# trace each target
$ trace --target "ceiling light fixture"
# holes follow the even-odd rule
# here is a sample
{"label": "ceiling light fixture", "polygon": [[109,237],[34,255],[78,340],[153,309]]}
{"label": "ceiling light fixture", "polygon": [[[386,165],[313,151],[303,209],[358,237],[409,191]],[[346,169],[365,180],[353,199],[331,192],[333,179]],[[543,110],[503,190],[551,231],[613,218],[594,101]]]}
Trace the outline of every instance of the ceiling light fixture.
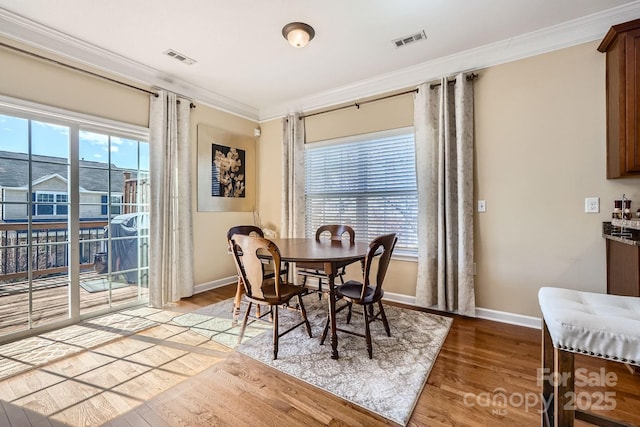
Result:
{"label": "ceiling light fixture", "polygon": [[313,39],[315,35],[315,30],[309,25],[305,23],[299,22],[291,22],[283,27],[282,32],[285,39],[293,46],[299,48],[303,47],[307,45],[309,41]]}

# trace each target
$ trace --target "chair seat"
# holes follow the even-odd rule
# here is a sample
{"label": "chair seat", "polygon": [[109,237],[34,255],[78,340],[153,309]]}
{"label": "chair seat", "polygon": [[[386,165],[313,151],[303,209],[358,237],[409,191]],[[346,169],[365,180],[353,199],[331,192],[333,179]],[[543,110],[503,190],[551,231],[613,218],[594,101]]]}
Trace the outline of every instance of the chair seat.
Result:
{"label": "chair seat", "polygon": [[628,363],[640,366],[640,298],[614,295],[593,293],[549,287],[542,287],[538,293],[541,310],[555,348]]}
{"label": "chair seat", "polygon": [[248,299],[257,303],[266,303],[270,305],[281,304],[284,299],[289,299],[295,296],[306,292],[305,288],[293,284],[280,282],[280,297],[277,296],[275,290],[275,279],[271,278],[272,279],[265,279],[262,286],[265,299],[244,296]]}
{"label": "chair seat", "polygon": [[363,304],[369,304],[381,299],[384,294],[382,289],[378,299],[374,299],[375,287],[368,286],[365,291],[365,297],[361,300],[362,289],[363,285],[362,283],[356,281],[350,280],[343,284],[336,287],[336,292],[338,296],[351,300],[357,303]]}

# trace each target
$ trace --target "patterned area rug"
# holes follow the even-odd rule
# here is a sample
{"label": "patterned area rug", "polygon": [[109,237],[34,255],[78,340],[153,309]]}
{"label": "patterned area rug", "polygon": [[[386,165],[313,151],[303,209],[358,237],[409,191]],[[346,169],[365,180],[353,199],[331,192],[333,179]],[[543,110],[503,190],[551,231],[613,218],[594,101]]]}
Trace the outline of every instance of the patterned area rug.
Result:
{"label": "patterned area rug", "polygon": [[[322,347],[319,342],[326,319],[327,307],[326,297],[320,302],[314,294],[303,298],[314,337],[309,338],[303,325],[279,339],[278,360],[272,360],[273,351],[271,330],[268,323],[254,320],[247,329],[248,335],[235,350],[294,377],[320,388],[402,425],[406,425],[452,323],[450,318],[385,305],[385,309],[391,329],[391,337],[387,337],[381,320],[370,324],[373,343],[373,360],[368,359],[365,339],[338,332],[339,360],[330,359],[331,348],[328,338]],[[230,318],[232,300],[228,300],[198,310],[197,313],[217,317]],[[337,322],[343,329],[354,328],[362,333],[364,328],[362,315],[355,314],[356,308],[349,327],[346,323],[346,310],[338,314]],[[281,331],[300,318],[298,312],[291,310],[280,310]],[[243,303],[242,313],[247,309]]]}

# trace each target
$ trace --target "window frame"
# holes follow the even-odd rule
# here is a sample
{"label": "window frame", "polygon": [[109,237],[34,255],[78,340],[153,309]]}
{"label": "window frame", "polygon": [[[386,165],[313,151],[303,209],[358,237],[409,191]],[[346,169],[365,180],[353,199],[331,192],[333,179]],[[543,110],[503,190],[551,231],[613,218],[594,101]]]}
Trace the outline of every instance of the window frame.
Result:
{"label": "window frame", "polygon": [[[352,143],[363,143],[369,141],[398,137],[408,136],[410,135],[413,141],[413,158],[415,167],[415,131],[413,126],[405,127],[367,133],[344,137],[305,143],[305,171],[307,167],[307,151],[317,148],[323,148],[328,146],[349,144]],[[418,255],[417,243],[415,248],[404,248],[396,246],[393,256],[394,259],[409,261],[417,261]],[[310,237],[315,236],[315,230],[307,230],[311,222],[307,216],[307,180],[309,175],[305,173],[305,188],[304,192],[305,214],[305,236]],[[417,184],[415,190],[416,205],[415,206],[415,228],[417,233],[418,220],[417,205]],[[356,240],[358,240],[359,233],[356,230]]]}
{"label": "window frame", "polygon": [[123,194],[116,194],[112,193],[110,197],[106,194],[101,194],[101,215],[106,217],[107,216],[116,216],[121,214],[123,209]]}
{"label": "window frame", "polygon": [[[32,215],[35,217],[66,217],[68,214],[68,209],[69,197],[67,192],[53,191],[45,191],[37,190],[33,192]],[[39,213],[39,207],[48,207],[51,207],[53,213]],[[52,201],[40,201],[38,196],[52,196]],[[62,213],[58,213],[58,208],[61,207],[67,208],[66,212]],[[63,201],[58,200],[60,196],[65,196],[67,200]]]}

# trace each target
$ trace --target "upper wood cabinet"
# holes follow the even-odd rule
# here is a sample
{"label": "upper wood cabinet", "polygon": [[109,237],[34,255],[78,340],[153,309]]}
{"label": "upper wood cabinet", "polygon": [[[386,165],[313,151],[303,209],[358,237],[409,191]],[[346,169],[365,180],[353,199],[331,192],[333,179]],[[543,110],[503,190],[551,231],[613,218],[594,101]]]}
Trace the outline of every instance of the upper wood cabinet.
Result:
{"label": "upper wood cabinet", "polygon": [[606,92],[607,114],[607,179],[633,176],[640,176],[640,145],[638,141],[640,120],[640,83],[636,80],[640,79],[640,19],[612,26],[597,49],[606,54]]}

